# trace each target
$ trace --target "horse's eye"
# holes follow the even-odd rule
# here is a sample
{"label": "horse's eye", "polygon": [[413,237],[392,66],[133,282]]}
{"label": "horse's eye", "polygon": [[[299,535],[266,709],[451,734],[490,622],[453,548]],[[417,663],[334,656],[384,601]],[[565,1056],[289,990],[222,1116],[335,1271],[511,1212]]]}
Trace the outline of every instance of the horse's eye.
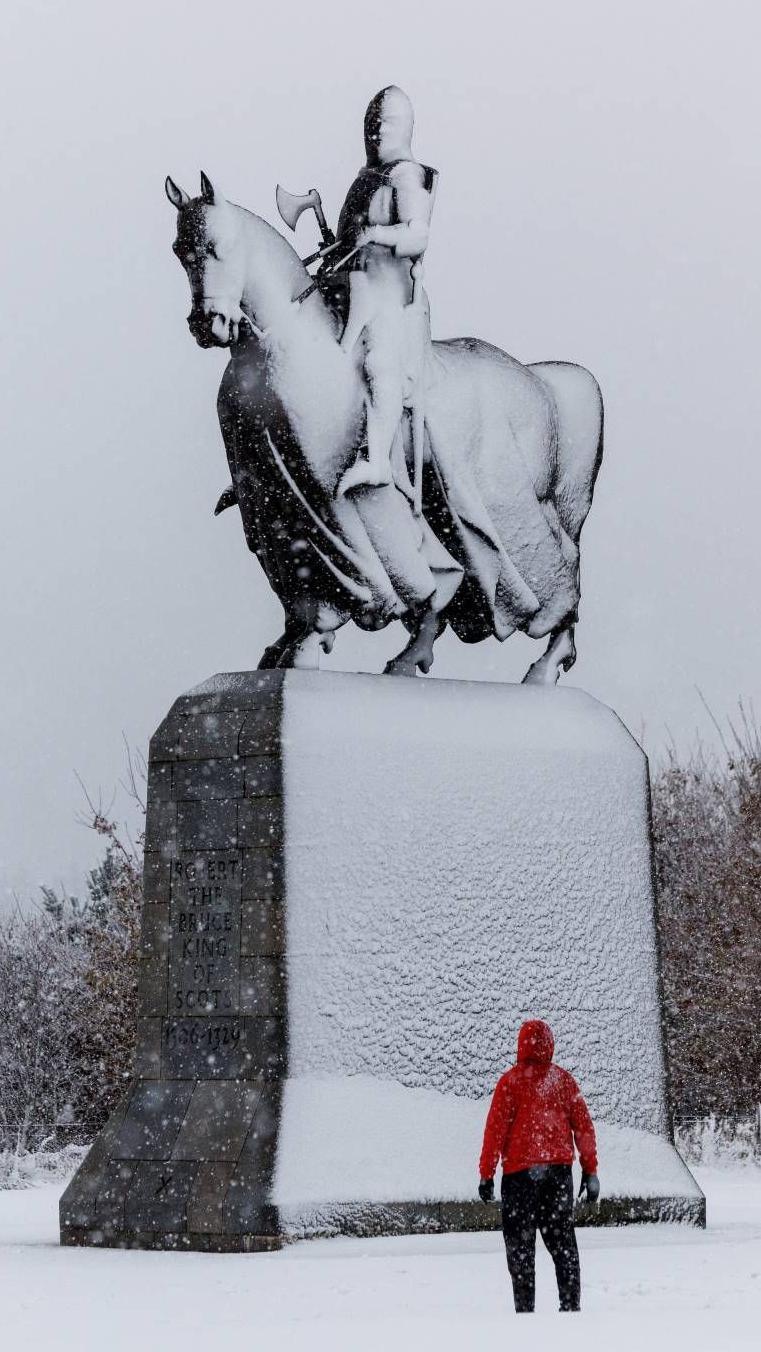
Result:
{"label": "horse's eye", "polygon": [[172,249],[175,253],[175,254],[179,256],[180,249],[177,241],[174,241],[172,245]]}
{"label": "horse's eye", "polygon": [[213,258],[217,259],[218,257],[217,251],[215,246],[213,242],[208,242],[206,246],[206,251],[207,255]]}

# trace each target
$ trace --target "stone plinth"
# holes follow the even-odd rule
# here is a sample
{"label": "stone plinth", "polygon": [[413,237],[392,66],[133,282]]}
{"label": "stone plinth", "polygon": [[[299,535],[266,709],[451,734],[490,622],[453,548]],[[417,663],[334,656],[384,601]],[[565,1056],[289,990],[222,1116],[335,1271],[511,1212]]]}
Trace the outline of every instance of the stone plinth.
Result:
{"label": "stone plinth", "polygon": [[705,1201],[672,1146],[667,1109],[654,926],[647,762],[615,715],[579,691],[305,672],[219,676],[179,699],[151,741],[136,1079],[60,1202],[63,1243],[258,1250],[311,1234],[490,1228],[497,1212],[472,1201],[487,1095],[512,1057],[517,1029],[524,1017],[545,1017],[555,1029],[558,1060],[578,1077],[600,1129],[604,1206],[587,1220],[704,1219]]}

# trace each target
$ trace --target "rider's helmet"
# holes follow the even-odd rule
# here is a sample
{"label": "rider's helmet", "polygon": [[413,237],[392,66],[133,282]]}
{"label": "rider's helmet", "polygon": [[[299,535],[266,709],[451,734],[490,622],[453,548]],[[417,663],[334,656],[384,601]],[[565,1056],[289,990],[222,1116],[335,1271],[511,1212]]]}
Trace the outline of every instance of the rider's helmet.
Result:
{"label": "rider's helmet", "polygon": [[402,159],[412,159],[411,141],[414,121],[414,113],[410,99],[399,87],[392,85],[378,91],[368,106],[364,121],[364,134],[368,165],[382,164]]}

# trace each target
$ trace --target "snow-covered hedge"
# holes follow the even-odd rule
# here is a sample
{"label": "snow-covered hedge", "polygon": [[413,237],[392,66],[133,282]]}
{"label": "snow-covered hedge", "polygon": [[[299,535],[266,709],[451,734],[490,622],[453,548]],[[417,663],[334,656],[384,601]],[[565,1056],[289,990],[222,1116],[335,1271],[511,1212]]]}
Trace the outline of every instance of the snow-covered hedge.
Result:
{"label": "snow-covered hedge", "polygon": [[761,1163],[761,1104],[755,1114],[744,1118],[722,1118],[712,1113],[705,1117],[677,1123],[675,1134],[677,1145],[684,1159],[691,1164],[716,1167],[737,1164]]}
{"label": "snow-covered hedge", "polygon": [[40,1149],[36,1151],[19,1152],[7,1150],[0,1152],[0,1189],[15,1189],[39,1186],[48,1183],[65,1183],[79,1166],[87,1152],[88,1146],[71,1144],[59,1149]]}

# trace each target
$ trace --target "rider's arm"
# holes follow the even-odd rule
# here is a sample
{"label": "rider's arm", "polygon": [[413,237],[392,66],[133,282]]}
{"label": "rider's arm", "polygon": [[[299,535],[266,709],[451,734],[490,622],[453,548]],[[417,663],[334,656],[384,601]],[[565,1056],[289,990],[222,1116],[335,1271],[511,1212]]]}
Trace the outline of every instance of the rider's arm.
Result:
{"label": "rider's arm", "polygon": [[371,225],[362,232],[363,243],[373,243],[392,248],[397,255],[403,257],[418,257],[424,253],[428,243],[430,218],[432,205],[431,194],[425,189],[425,171],[422,166],[404,161],[394,169],[389,181],[394,190],[396,211],[398,223],[387,225]]}

